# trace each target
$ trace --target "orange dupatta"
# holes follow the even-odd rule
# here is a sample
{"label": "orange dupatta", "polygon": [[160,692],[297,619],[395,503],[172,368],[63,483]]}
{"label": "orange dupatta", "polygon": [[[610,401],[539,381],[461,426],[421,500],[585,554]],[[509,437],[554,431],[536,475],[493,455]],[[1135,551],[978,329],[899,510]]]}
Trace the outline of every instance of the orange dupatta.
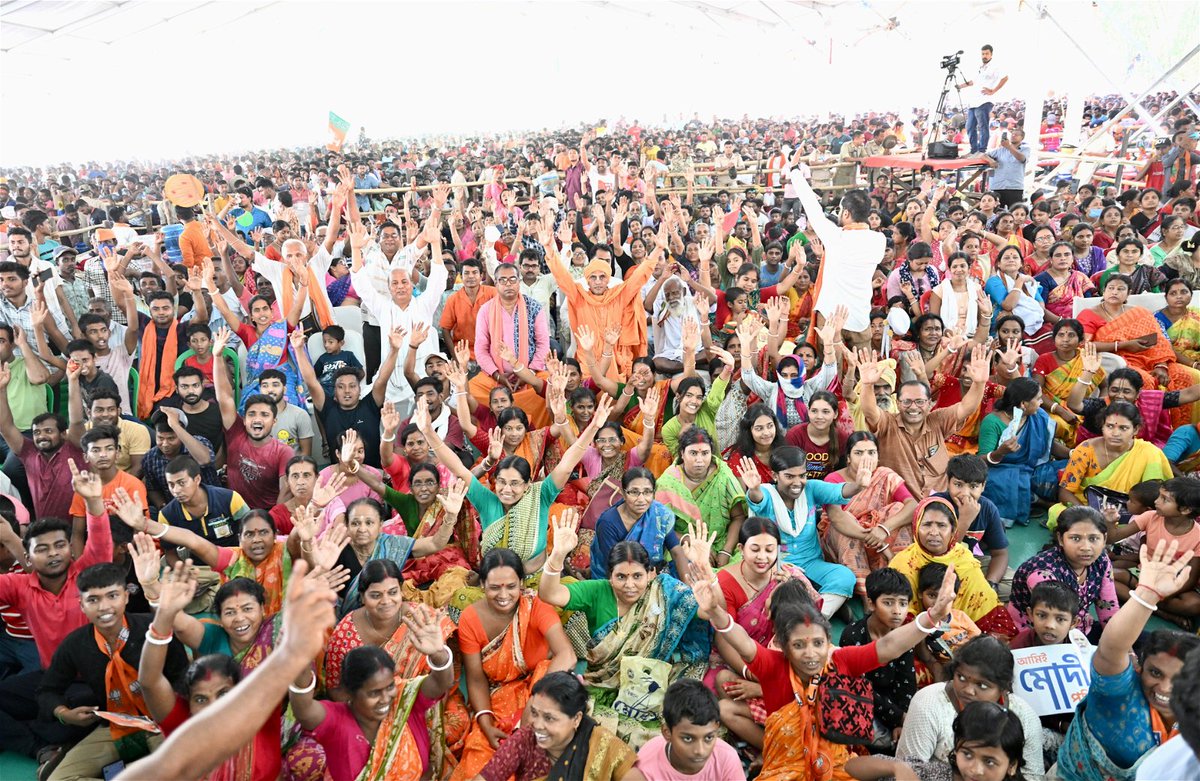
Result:
{"label": "orange dupatta", "polygon": [[794,694],[793,701],[769,716],[766,722],[763,754],[764,762],[759,781],[794,781],[801,778],[810,781],[830,781],[835,778],[848,779],[845,766],[849,758],[849,747],[827,741],[820,736],[817,712],[818,705],[816,699],[820,678],[816,678],[806,687],[789,663],[788,670]]}
{"label": "orange dupatta", "polygon": [[[136,414],[143,420],[149,419],[155,403],[175,394],[175,386],[173,374],[178,352],[178,320],[173,318],[163,347],[161,362],[158,356],[157,345],[157,327],[153,320],[144,329],[141,342],[142,350],[138,370],[140,380],[136,402]],[[159,390],[154,390],[156,383]]]}
{"label": "orange dupatta", "polygon": [[[138,673],[120,654],[129,637],[128,618],[123,618],[123,625],[115,645],[111,647],[98,629],[94,627],[93,632],[98,648],[109,660],[105,670],[106,708],[113,712],[150,718],[149,712],[137,683]],[[111,723],[110,728],[113,741],[119,744],[124,738],[143,732],[137,728]]]}
{"label": "orange dupatta", "polygon": [[[322,329],[335,323],[323,280],[319,280],[311,267],[306,267],[308,278],[308,293],[313,312]],[[282,303],[281,314],[285,319],[291,310],[294,301],[295,285],[292,272],[288,264],[283,264],[282,277]]]}

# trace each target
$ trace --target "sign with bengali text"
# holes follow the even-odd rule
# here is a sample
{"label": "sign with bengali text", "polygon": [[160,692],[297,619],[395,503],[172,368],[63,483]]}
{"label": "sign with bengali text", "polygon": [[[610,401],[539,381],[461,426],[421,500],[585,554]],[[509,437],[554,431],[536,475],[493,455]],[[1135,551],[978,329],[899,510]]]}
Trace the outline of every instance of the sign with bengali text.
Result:
{"label": "sign with bengali text", "polygon": [[1013,692],[1033,708],[1039,716],[1053,715],[1073,712],[1080,701],[1086,696],[1090,682],[1090,654],[1069,643],[1012,650],[1015,662]]}

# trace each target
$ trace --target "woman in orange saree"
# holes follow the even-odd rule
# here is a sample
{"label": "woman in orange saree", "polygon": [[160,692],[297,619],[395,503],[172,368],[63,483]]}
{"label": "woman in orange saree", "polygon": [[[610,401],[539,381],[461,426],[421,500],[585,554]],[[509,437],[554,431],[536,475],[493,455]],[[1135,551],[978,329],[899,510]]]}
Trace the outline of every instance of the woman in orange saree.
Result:
{"label": "woman in orange saree", "polygon": [[[865,579],[872,570],[886,567],[892,556],[912,544],[911,519],[917,502],[898,475],[887,467],[880,466],[873,470],[871,482],[842,508],[855,518],[868,535],[867,539],[853,539],[841,533],[827,520],[822,521],[825,545],[834,561],[852,569],[856,578],[855,590],[861,599],[865,597]],[[878,463],[878,442],[874,434],[863,430],[851,435],[847,442],[847,466],[830,474],[824,481],[831,483],[843,483],[851,481],[866,459]]]}
{"label": "woman in orange saree", "polygon": [[[1130,368],[1135,370],[1143,377],[1143,388],[1154,390],[1163,386],[1168,391],[1179,391],[1200,383],[1200,372],[1179,363],[1166,334],[1151,312],[1141,307],[1127,305],[1131,284],[1127,276],[1115,274],[1108,278],[1103,289],[1101,305],[1081,312],[1078,319],[1084,329],[1086,341],[1095,343],[1097,351],[1118,353]],[[1177,428],[1200,420],[1194,403],[1175,407],[1170,414],[1172,426]]]}
{"label": "woman in orange saree", "polygon": [[524,567],[519,557],[508,549],[496,548],[485,556],[480,573],[485,598],[464,609],[459,622],[459,641],[471,709],[476,715],[451,781],[474,778],[491,758],[497,745],[519,727],[532,686],[548,672],[572,670],[577,660],[556,611],[534,595],[523,591]]}

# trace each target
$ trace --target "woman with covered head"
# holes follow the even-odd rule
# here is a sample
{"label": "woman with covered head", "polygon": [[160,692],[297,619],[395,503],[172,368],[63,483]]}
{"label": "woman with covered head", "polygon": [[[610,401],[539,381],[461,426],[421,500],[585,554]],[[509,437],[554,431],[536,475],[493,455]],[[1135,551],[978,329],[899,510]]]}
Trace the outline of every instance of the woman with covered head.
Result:
{"label": "woman with covered head", "polygon": [[724,601],[713,583],[711,568],[697,560],[693,588],[698,607],[697,615],[711,624],[721,655],[738,659],[761,684],[767,713],[761,781],[827,780],[848,778],[845,767],[850,755],[848,746],[828,741],[821,733],[819,686],[829,675],[861,676],[910,650],[947,616],[953,599],[954,573],[950,568],[932,608],[878,640],[863,646],[834,648],[830,623],[812,604],[789,604],[774,615],[775,640],[780,650],[770,649],[753,640],[725,609]]}
{"label": "woman with covered head", "polygon": [[[956,510],[949,500],[937,496],[922,500],[913,514],[913,531],[914,543],[894,556],[888,566],[897,570],[908,579],[914,594],[919,594],[918,581],[921,569],[932,562],[953,567],[961,583],[953,606],[967,614],[981,630],[1005,637],[1016,635],[1016,627],[987,580],[979,561],[962,541],[963,533]],[[912,608],[914,612],[919,604],[915,599]]]}

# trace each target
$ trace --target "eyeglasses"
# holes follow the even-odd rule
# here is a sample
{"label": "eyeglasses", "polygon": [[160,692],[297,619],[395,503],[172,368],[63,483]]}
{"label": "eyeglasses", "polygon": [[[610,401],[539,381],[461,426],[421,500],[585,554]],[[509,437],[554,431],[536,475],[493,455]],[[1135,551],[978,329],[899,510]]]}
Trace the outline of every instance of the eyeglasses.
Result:
{"label": "eyeglasses", "polygon": [[927,399],[900,399],[898,402],[899,406],[906,408],[915,407],[923,407],[927,405],[928,401]]}
{"label": "eyeglasses", "polygon": [[518,277],[506,277],[504,278],[498,278],[496,281],[498,285],[509,285],[518,283]]}
{"label": "eyeglasses", "polygon": [[630,489],[623,492],[628,496],[640,498],[652,497],[655,492],[653,489]]}

